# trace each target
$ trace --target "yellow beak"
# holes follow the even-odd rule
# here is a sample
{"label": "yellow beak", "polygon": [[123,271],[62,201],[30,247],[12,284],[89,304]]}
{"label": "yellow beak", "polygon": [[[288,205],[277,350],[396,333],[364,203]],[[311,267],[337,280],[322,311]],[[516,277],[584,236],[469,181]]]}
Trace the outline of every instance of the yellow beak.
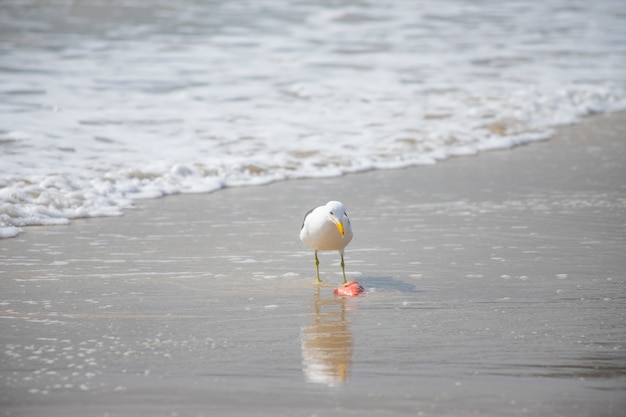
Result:
{"label": "yellow beak", "polygon": [[340,222],[335,222],[335,224],[340,233],[343,239],[344,235],[344,229],[342,221],[338,221]]}

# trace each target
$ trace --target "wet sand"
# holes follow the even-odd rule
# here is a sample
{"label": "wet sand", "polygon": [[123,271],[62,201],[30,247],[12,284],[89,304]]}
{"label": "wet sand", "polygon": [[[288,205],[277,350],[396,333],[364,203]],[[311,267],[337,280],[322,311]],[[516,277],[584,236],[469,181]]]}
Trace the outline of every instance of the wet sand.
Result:
{"label": "wet sand", "polygon": [[[626,405],[626,114],[590,117],[577,126],[561,128],[552,140],[509,151],[456,159],[433,166],[324,179],[282,182],[262,187],[231,189],[208,195],[186,195],[141,202],[122,217],[79,220],[68,226],[31,228],[16,238],[0,241],[0,416],[511,416],[622,416]],[[348,278],[357,279],[369,290],[364,296],[344,300],[331,294],[342,278],[336,253],[320,254],[323,287],[315,285],[313,255],[297,238],[303,215],[308,209],[333,198],[345,202],[356,235],[345,253]]]}

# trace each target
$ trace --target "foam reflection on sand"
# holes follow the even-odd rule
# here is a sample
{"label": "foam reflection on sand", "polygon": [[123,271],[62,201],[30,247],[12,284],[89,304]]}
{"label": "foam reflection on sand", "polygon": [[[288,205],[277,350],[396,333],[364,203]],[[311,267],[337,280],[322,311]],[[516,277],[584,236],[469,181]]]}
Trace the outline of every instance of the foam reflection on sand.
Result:
{"label": "foam reflection on sand", "polygon": [[353,336],[349,326],[350,322],[346,316],[352,305],[350,300],[331,296],[327,298],[321,297],[319,287],[311,304],[314,310],[310,315],[312,319],[312,324],[303,327],[301,332],[302,348],[302,357],[303,371],[307,381],[332,386],[345,382],[350,374],[352,365],[353,345]]}

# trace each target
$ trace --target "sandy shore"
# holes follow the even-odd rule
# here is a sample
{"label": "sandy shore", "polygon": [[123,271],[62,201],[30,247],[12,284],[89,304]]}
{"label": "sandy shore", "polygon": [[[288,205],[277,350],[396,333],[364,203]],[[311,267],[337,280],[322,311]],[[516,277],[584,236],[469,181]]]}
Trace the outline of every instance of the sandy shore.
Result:
{"label": "sandy shore", "polygon": [[[141,202],[123,217],[81,220],[68,226],[31,228],[17,238],[0,241],[0,415],[7,416],[465,416],[622,416],[626,405],[626,113],[589,118],[577,126],[562,128],[552,140],[513,150],[451,160],[435,166],[348,176],[341,178],[283,182],[264,187],[231,189],[208,195],[187,195]],[[331,292],[341,281],[338,257],[333,252],[320,256],[324,287],[315,286],[312,253],[298,241],[298,233],[305,210],[333,198],[345,202],[356,235],[346,252],[346,272],[369,290],[362,298],[338,299]]]}

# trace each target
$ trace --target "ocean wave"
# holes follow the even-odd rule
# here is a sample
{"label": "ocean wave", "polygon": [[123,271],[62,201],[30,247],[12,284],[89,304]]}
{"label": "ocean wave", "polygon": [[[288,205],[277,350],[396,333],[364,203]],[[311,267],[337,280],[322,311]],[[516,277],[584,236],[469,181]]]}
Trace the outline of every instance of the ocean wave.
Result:
{"label": "ocean wave", "polygon": [[[626,109],[626,53],[621,45],[626,37],[626,17],[620,13],[621,1],[607,1],[597,4],[552,0],[527,8],[520,1],[426,2],[399,1],[390,6],[374,2],[355,5],[348,2],[288,4],[280,0],[238,1],[210,5],[181,1],[174,7],[158,1],[148,7],[132,1],[115,0],[106,8],[94,1],[63,9],[65,14],[43,2],[36,8],[24,8],[21,0],[7,1],[0,27],[4,32],[0,42],[0,237],[15,237],[25,226],[64,224],[75,218],[120,215],[138,199],[176,194],[213,192],[226,187],[257,185],[288,179],[330,177],[377,169],[391,169],[432,164],[458,155],[468,155],[548,139],[556,126],[574,123],[586,115]],[[115,7],[135,8],[138,13],[119,17]]]}

